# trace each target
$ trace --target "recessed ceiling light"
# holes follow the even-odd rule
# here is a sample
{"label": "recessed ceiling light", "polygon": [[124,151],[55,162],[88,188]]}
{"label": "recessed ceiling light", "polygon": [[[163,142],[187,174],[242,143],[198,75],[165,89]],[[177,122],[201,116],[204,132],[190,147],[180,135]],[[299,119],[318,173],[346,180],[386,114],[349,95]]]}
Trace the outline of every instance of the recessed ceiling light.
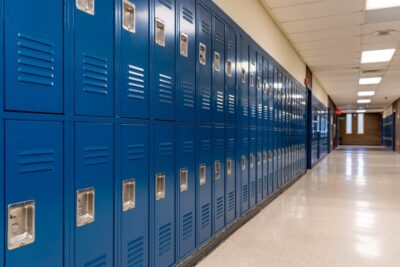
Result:
{"label": "recessed ceiling light", "polygon": [[366,64],[366,63],[370,63],[387,62],[391,60],[396,50],[397,49],[384,49],[382,50],[378,50],[364,51],[362,52],[362,56],[361,63]]}
{"label": "recessed ceiling light", "polygon": [[375,77],[371,78],[360,78],[359,83],[361,85],[380,84],[379,83],[381,82],[382,78],[380,77]]}
{"label": "recessed ceiling light", "polygon": [[366,104],[371,102],[371,99],[360,99],[356,101],[358,102],[356,103],[365,103]]}
{"label": "recessed ceiling light", "polygon": [[364,109],[362,110],[357,110],[357,113],[365,113],[367,111]]}
{"label": "recessed ceiling light", "polygon": [[380,9],[394,7],[400,6],[400,0],[367,0],[366,5],[366,9],[369,10]]}
{"label": "recessed ceiling light", "polygon": [[375,95],[375,91],[359,91],[358,94],[358,96],[362,97],[365,96],[373,96]]}

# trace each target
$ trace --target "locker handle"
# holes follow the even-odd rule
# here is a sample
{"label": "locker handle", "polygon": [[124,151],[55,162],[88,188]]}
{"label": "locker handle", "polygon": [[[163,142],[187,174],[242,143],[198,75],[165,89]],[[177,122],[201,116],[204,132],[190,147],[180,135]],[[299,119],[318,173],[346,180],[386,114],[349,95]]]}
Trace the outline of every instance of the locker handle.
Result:
{"label": "locker handle", "polygon": [[219,53],[218,52],[214,52],[214,67],[215,71],[219,72],[221,69],[221,57]]}
{"label": "locker handle", "polygon": [[135,33],[136,31],[136,6],[131,2],[127,0],[123,0],[123,10],[122,19],[123,29],[124,29],[132,33]]}
{"label": "locker handle", "polygon": [[246,157],[247,156],[243,155],[242,154],[241,163],[242,167],[241,165],[243,171],[246,170],[246,164],[247,166],[246,160],[247,162]]}
{"label": "locker handle", "polygon": [[180,170],[180,192],[184,192],[188,191],[188,170],[187,168],[183,168],[181,169]]}
{"label": "locker handle", "polygon": [[189,43],[188,35],[182,32],[180,34],[180,55],[184,57],[188,57],[188,41]]}
{"label": "locker handle", "polygon": [[160,200],[165,199],[166,196],[165,191],[165,180],[166,176],[165,173],[158,173],[160,174],[156,174],[156,200]]}
{"label": "locker handle", "polygon": [[263,162],[264,164],[267,163],[267,152],[265,151],[263,151]]}
{"label": "locker handle", "polygon": [[77,9],[81,11],[90,15],[95,15],[95,0],[76,0],[76,5]]}
{"label": "locker handle", "polygon": [[77,227],[81,227],[88,224],[93,223],[95,220],[95,192],[94,188],[87,188],[89,189],[78,190],[77,192],[76,209],[77,218],[76,219],[76,223]]}
{"label": "locker handle", "polygon": [[228,77],[232,77],[233,69],[233,65],[232,60],[228,59],[226,65],[226,70],[227,68],[226,72]]}
{"label": "locker handle", "polygon": [[199,167],[199,171],[200,185],[205,185],[206,183],[206,166],[205,164],[201,164]]}
{"label": "locker handle", "polygon": [[8,249],[12,250],[31,244],[35,242],[35,201],[26,201],[24,202],[12,204],[8,206]]}
{"label": "locker handle", "polygon": [[261,159],[262,157],[260,152],[258,152],[257,155],[257,166],[260,166],[261,164],[262,159],[261,161]]}
{"label": "locker handle", "polygon": [[255,80],[254,73],[250,73],[250,87],[254,87],[254,82]]}
{"label": "locker handle", "polygon": [[246,84],[246,70],[243,66],[241,70],[242,82],[244,84]]}
{"label": "locker handle", "polygon": [[233,159],[229,158],[227,160],[227,176],[231,176],[232,174],[232,160]]}
{"label": "locker handle", "polygon": [[257,77],[257,88],[260,92],[262,88],[262,84],[261,79],[260,77]]}
{"label": "locker handle", "polygon": [[220,171],[221,165],[219,160],[216,160],[214,163],[214,170],[215,176],[215,180],[219,180],[221,177],[221,173]]}
{"label": "locker handle", "polygon": [[165,47],[165,22],[162,20],[158,18],[156,18],[156,24],[155,22],[156,28],[156,44],[160,46]]}
{"label": "locker handle", "polygon": [[253,168],[254,166],[254,155],[252,154],[250,154],[250,168]]}
{"label": "locker handle", "polygon": [[200,64],[205,65],[206,65],[206,45],[205,45],[202,43],[200,43],[199,46],[199,60]]}
{"label": "locker handle", "polygon": [[122,191],[123,199],[123,204],[122,202],[123,211],[125,212],[127,211],[135,208],[136,194],[136,183],[135,179],[131,179],[123,181],[123,193]]}

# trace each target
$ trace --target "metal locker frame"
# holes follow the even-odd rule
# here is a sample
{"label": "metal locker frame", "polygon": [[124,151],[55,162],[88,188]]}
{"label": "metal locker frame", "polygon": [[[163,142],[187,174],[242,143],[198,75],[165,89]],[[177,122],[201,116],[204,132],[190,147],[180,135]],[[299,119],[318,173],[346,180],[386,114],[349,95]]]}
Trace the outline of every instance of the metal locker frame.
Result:
{"label": "metal locker frame", "polygon": [[256,50],[251,43],[250,41],[249,44],[248,50],[249,78],[248,82],[249,98],[249,126],[252,127],[256,126],[258,118],[257,117],[257,54]]}
{"label": "metal locker frame", "polygon": [[237,38],[236,34],[232,28],[226,25],[225,32],[226,41],[225,46],[225,56],[226,61],[225,72],[225,94],[226,98],[225,103],[226,103],[225,114],[225,121],[226,125],[235,125],[236,115],[237,109],[236,88],[237,62]]}
{"label": "metal locker frame", "polygon": [[225,123],[225,111],[226,107],[225,98],[226,100],[225,91],[225,41],[225,24],[218,17],[214,16],[212,18],[212,52],[213,50],[212,59],[213,63],[212,64],[212,123]]}
{"label": "metal locker frame", "polygon": [[[235,220],[237,214],[236,213],[236,159],[236,131],[234,127],[225,127],[225,162],[226,166],[225,171],[225,200],[226,206],[225,204],[226,224],[228,225]],[[231,166],[229,167],[228,161],[230,161]]]}
{"label": "metal locker frame", "polygon": [[249,204],[250,208],[252,208],[256,205],[257,193],[257,128],[255,127],[250,127],[249,130],[249,163],[249,196]]}
{"label": "metal locker frame", "polygon": [[237,171],[236,175],[240,180],[240,197],[238,197],[240,200],[240,211],[243,215],[249,208],[250,199],[249,194],[250,196],[249,169],[249,154],[250,156],[249,149],[250,144],[249,135],[249,128],[238,128],[238,136],[240,141],[237,146],[237,159],[238,157],[237,164]]}
{"label": "metal locker frame", "polygon": [[224,228],[225,224],[225,165],[225,127],[220,125],[221,126],[214,126],[212,136],[212,172],[213,204],[213,232],[217,233]]}

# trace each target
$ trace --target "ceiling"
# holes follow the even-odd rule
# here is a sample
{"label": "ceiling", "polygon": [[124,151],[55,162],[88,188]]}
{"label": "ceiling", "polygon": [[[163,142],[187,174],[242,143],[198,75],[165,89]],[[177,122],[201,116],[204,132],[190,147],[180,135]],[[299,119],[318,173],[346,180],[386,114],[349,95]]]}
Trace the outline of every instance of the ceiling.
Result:
{"label": "ceiling", "polygon": [[[382,109],[400,97],[400,49],[397,49],[391,62],[375,64],[361,64],[361,52],[367,50],[374,50],[390,48],[399,48],[400,40],[400,8],[393,8],[377,10],[365,11],[366,0],[260,0],[288,38],[292,44],[339,108],[344,109],[354,109],[363,107],[369,109]],[[367,105],[357,104],[357,90],[363,91],[368,90],[375,90],[376,94],[371,98],[372,102]],[[359,77],[375,77],[383,76],[382,82],[378,85],[359,85]],[[375,36],[374,32],[389,29],[397,30],[388,36]]]}

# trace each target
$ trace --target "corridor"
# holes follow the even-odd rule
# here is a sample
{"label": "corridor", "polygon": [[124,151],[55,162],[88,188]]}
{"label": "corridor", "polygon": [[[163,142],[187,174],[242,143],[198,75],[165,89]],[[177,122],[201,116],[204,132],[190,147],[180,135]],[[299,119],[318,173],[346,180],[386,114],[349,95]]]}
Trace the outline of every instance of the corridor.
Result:
{"label": "corridor", "polygon": [[400,259],[400,203],[400,155],[379,147],[340,147],[323,159],[319,164],[268,206],[263,211],[234,234],[200,263],[198,267],[243,266],[297,266],[381,266],[398,266]]}

